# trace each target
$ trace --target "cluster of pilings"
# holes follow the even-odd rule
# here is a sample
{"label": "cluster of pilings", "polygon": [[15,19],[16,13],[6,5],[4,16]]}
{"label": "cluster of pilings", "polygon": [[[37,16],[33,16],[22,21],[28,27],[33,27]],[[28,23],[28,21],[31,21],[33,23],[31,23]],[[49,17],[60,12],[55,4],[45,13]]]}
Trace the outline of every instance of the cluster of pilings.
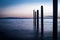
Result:
{"label": "cluster of pilings", "polygon": [[[37,38],[38,36],[39,38],[39,10],[35,11],[34,9],[33,11],[33,19],[34,29],[34,33],[37,33],[35,34]],[[41,6],[41,39],[43,39],[43,6]]]}
{"label": "cluster of pilings", "polygon": [[[58,15],[57,11],[58,12],[57,6],[58,8],[58,0],[53,0],[53,40],[57,40],[57,13]],[[34,31],[36,34],[36,38],[39,37],[39,10],[35,11],[34,9],[33,11],[33,21],[34,27]],[[44,27],[43,22],[43,6],[41,6],[41,40],[45,39],[44,38],[44,32],[43,29],[44,31],[43,27],[44,29],[43,25]]]}

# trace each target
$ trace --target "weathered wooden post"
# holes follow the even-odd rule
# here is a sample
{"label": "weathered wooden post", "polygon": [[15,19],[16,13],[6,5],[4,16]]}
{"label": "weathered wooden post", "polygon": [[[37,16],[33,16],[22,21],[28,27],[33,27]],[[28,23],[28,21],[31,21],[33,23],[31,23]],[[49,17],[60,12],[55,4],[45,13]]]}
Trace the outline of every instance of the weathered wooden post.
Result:
{"label": "weathered wooden post", "polygon": [[39,35],[39,10],[37,10],[37,32]]}
{"label": "weathered wooden post", "polygon": [[44,38],[43,33],[44,31],[43,30],[44,26],[43,28],[43,6],[41,6],[41,40],[43,40],[43,36]]}
{"label": "weathered wooden post", "polygon": [[37,29],[36,28],[36,12],[37,11],[33,10],[33,23],[34,31],[35,33]]}
{"label": "weathered wooden post", "polygon": [[53,40],[57,40],[57,20],[58,8],[57,10],[58,4],[58,0],[53,0]]}

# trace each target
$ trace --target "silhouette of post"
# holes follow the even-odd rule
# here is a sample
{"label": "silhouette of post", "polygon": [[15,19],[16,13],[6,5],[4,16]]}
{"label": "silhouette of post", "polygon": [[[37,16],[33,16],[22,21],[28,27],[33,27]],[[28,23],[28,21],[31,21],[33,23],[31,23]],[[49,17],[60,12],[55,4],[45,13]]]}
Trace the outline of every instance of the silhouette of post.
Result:
{"label": "silhouette of post", "polygon": [[58,10],[57,12],[58,8],[57,10],[58,4],[58,0],[53,0],[53,40],[57,40],[57,16],[58,12],[57,14]]}
{"label": "silhouette of post", "polygon": [[41,6],[41,40],[43,40],[43,6]]}
{"label": "silhouette of post", "polygon": [[34,40],[38,40],[39,34],[38,36],[39,31],[38,33],[39,29],[38,31],[39,27],[39,23],[37,22],[39,22],[38,18],[39,18],[38,14],[39,16],[38,12],[40,11],[35,12],[37,11],[33,10],[33,19],[34,31]]}
{"label": "silhouette of post", "polygon": [[37,33],[39,36],[39,10],[37,10]]}
{"label": "silhouette of post", "polygon": [[33,11],[33,20],[34,32],[36,32],[36,13],[34,9]]}

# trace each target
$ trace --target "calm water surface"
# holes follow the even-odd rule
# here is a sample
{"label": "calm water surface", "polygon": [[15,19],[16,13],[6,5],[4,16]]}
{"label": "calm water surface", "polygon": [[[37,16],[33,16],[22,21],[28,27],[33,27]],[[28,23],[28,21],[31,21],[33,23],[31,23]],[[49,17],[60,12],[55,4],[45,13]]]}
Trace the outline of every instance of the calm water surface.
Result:
{"label": "calm water surface", "polygon": [[[33,37],[33,19],[0,19],[0,32],[4,33],[9,36],[13,37],[17,36],[15,37],[21,37],[19,36],[24,37]],[[52,28],[53,24],[52,22],[54,21],[51,19],[44,19],[44,35],[47,36],[52,36],[52,32],[53,26]],[[58,19],[58,32],[60,32],[60,19]],[[41,33],[41,19],[39,19],[39,30]],[[60,35],[59,33],[58,37]],[[45,34],[46,33],[48,34]]]}

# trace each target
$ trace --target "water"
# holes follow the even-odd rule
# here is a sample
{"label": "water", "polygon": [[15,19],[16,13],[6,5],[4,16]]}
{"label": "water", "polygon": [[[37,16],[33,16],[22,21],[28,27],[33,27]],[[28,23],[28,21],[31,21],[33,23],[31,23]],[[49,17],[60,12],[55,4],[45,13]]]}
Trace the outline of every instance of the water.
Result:
{"label": "water", "polygon": [[[23,38],[28,37],[33,37],[33,19],[0,19],[0,30],[1,34],[9,37],[15,37],[19,38],[20,37],[25,37]],[[46,37],[50,37],[51,36],[52,38],[52,32],[53,26],[52,28],[53,24],[52,22],[54,21],[51,19],[44,19],[44,36]],[[41,32],[41,19],[39,19],[39,32]],[[58,32],[60,32],[60,19],[58,19]],[[59,34],[58,36],[60,36]]]}

